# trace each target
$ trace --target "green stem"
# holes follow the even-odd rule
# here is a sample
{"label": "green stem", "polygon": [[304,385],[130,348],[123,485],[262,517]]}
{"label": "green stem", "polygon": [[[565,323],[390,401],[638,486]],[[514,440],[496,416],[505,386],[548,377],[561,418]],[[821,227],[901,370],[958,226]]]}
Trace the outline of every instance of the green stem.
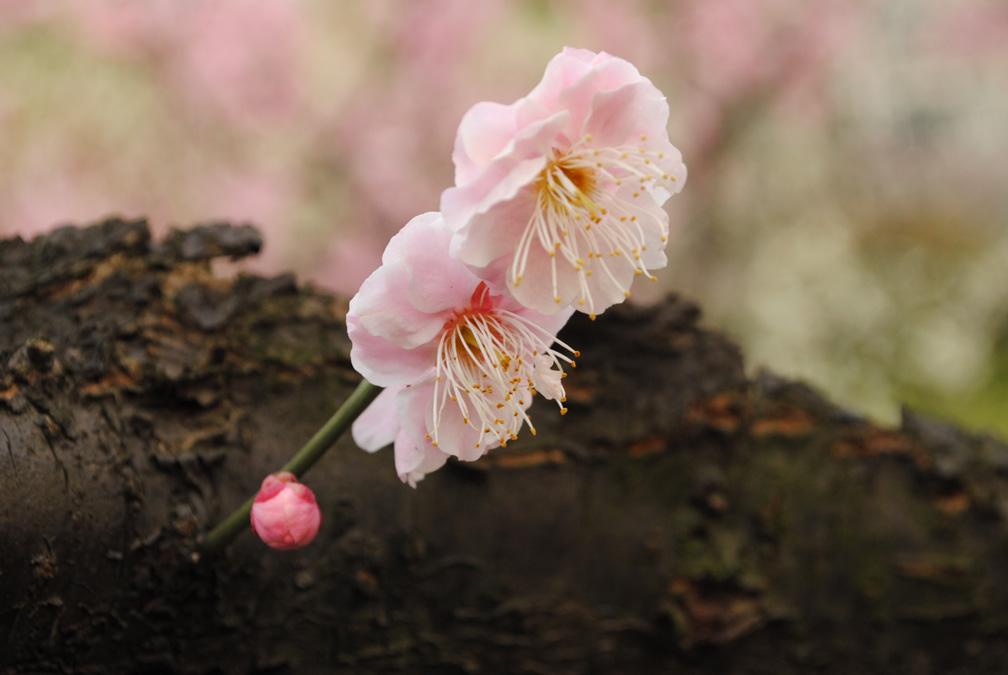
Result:
{"label": "green stem", "polygon": [[[288,471],[299,477],[318,461],[383,389],[363,380],[354,392],[311,439],[282,467],[281,471]],[[219,552],[243,531],[250,528],[250,513],[254,498],[253,496],[216,527],[200,542],[195,558],[211,555]]]}

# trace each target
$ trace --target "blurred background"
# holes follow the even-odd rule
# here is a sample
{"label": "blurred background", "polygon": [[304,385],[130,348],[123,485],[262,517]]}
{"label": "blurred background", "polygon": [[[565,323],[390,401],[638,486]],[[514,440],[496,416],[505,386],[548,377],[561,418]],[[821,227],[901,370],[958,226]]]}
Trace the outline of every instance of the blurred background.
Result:
{"label": "blurred background", "polygon": [[744,346],[748,366],[806,379],[841,403],[887,423],[896,423],[901,402],[978,429],[1008,434],[1008,8],[1003,0],[643,0],[601,1],[327,0],[91,0],[76,2],[0,0],[0,235],[31,237],[64,223],[88,223],[108,214],[148,217],[155,232],[214,220],[251,221],[267,236],[263,254],[249,267],[267,275],[293,269],[303,278],[349,296],[377,264],[387,239],[413,215],[438,208],[440,192],[454,180],[450,156],[456,127],[464,111],[481,99],[510,103],[537,84],[547,61],[566,44],[604,51],[629,59],[669,97],[670,134],[690,169],[686,189],[667,204],[673,227],[668,268],[659,272],[660,284],[636,288],[632,300],[646,303],[673,289],[700,301],[709,325],[725,330]]}

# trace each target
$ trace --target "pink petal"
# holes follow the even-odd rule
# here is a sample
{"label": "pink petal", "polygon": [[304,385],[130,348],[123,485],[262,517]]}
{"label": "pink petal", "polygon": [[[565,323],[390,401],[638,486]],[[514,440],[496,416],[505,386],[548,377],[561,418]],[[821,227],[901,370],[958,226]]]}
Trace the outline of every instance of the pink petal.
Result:
{"label": "pink petal", "polygon": [[[492,206],[487,212],[474,214],[468,221],[454,236],[451,247],[451,253],[463,262],[474,267],[486,267],[499,258],[513,253],[535,207],[534,198],[529,190],[523,190],[517,194]],[[486,275],[482,271],[477,271],[480,277],[486,279]],[[506,272],[506,265],[502,271]]]}
{"label": "pink petal", "polygon": [[419,310],[410,303],[407,291],[410,282],[409,271],[401,259],[395,263],[382,266],[368,277],[350,303],[348,317],[356,317],[364,330],[371,335],[389,340],[405,349],[411,349],[429,342],[439,333],[449,314],[431,314]]}
{"label": "pink petal", "polygon": [[544,334],[556,336],[566,324],[575,311],[572,306],[568,306],[552,314],[541,313],[524,306],[509,297],[507,302],[502,303],[502,307],[511,311],[543,329]]}
{"label": "pink petal", "polygon": [[416,216],[412,219],[398,232],[392,237],[387,245],[382,257],[382,265],[390,265],[400,260],[402,256],[403,240],[403,234],[409,226],[418,227],[427,226],[434,223],[441,217],[439,212],[433,211]]}
{"label": "pink petal", "polygon": [[558,92],[553,108],[571,111],[573,128],[580,132],[586,119],[591,111],[594,98],[600,93],[620,88],[628,84],[643,81],[642,77],[633,65],[621,59],[609,58],[590,69],[581,77]]}
{"label": "pink petal", "polygon": [[542,79],[530,93],[528,97],[539,102],[551,109],[557,109],[556,101],[561,92],[567,87],[581,78],[591,70],[597,57],[601,56],[587,50],[582,50],[565,47],[561,53],[553,57],[547,65]]}
{"label": "pink petal", "polygon": [[402,390],[396,398],[399,419],[402,430],[396,437],[395,446],[395,462],[397,472],[404,481],[412,475],[411,485],[424,474],[439,468],[447,460],[447,456],[440,447],[433,446],[427,435],[428,431],[427,419],[433,403],[434,388],[432,383],[426,383]]}
{"label": "pink petal", "polygon": [[[619,256],[605,256],[600,263],[595,263],[593,275],[587,278],[587,285],[595,306],[591,311],[586,305],[574,304],[577,311],[600,313],[612,305],[622,303],[626,298],[626,293],[633,283],[635,275],[635,267],[629,255],[625,253]],[[608,272],[601,268],[604,266],[608,268]]]}
{"label": "pink petal", "polygon": [[441,217],[428,222],[417,223],[415,219],[406,225],[399,234],[403,253],[402,262],[408,273],[409,280],[407,294],[410,305],[418,311],[438,315],[438,334],[447,318],[443,312],[467,307],[472,291],[479,283],[479,279],[461,262],[447,256],[451,235]]}
{"label": "pink petal", "polygon": [[419,379],[432,369],[435,362],[436,344],[429,343],[413,349],[406,349],[391,341],[372,335],[362,328],[358,318],[348,314],[347,319],[348,333],[352,343],[350,356],[353,367],[372,384],[385,387],[407,384]]}
{"label": "pink petal", "polygon": [[358,447],[370,452],[374,452],[393,443],[400,428],[395,397],[405,386],[387,387],[378,396],[353,423],[351,431],[354,440]]}
{"label": "pink petal", "polygon": [[[640,135],[653,136],[656,140],[667,137],[666,127],[670,111],[663,95],[648,81],[644,78],[612,90],[598,92],[593,95],[589,114],[584,118],[583,133],[591,133],[594,146],[616,146],[627,143],[640,144]],[[675,149],[665,140],[670,152]]]}
{"label": "pink petal", "polygon": [[[463,422],[463,416],[457,404],[449,401],[441,412],[440,423],[438,427],[438,449],[442,452],[464,461],[475,461],[484,455],[487,450],[497,447],[499,443],[494,435],[490,434],[483,437],[483,442],[476,446],[480,439],[480,432],[467,424]],[[433,430],[433,407],[429,405],[426,410],[426,427]]]}
{"label": "pink petal", "polygon": [[549,357],[540,354],[535,357],[535,366],[532,374],[535,390],[549,400],[558,400],[564,396],[564,389],[561,382],[562,378],[561,371],[551,368],[553,362]]}
{"label": "pink petal", "polygon": [[[435,447],[428,444],[418,447],[412,439],[402,430],[396,438],[395,447],[396,467],[401,480],[413,487],[428,474],[442,467],[446,462],[449,456]],[[400,470],[400,464],[404,466],[408,464],[414,468],[407,471]]]}
{"label": "pink petal", "polygon": [[547,118],[530,123],[516,132],[513,142],[479,173],[474,175],[469,182],[444,191],[441,200],[441,210],[448,228],[455,233],[475,213],[487,211],[495,204],[512,198],[521,190],[532,182],[546,164],[546,156],[550,153],[558,133],[571,122],[568,112],[559,112]]}
{"label": "pink petal", "polygon": [[[531,246],[522,279],[518,285],[508,284],[508,289],[516,300],[523,305],[543,314],[554,314],[566,310],[570,303],[580,296],[580,288],[577,273],[565,259],[551,257],[536,241]],[[554,292],[552,266],[555,262],[556,268],[557,287]],[[561,297],[561,302],[556,302],[556,297]]]}
{"label": "pink petal", "polygon": [[511,141],[517,128],[515,119],[519,102],[509,105],[489,102],[482,102],[476,104],[465,113],[460,124],[456,138],[453,159],[455,163],[455,184],[462,184],[471,181],[483,166],[489,164]]}

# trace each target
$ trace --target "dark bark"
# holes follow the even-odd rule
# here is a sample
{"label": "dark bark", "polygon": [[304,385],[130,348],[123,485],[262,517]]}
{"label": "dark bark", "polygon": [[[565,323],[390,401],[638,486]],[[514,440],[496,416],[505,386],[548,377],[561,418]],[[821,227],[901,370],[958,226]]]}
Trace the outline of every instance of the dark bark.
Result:
{"label": "dark bark", "polygon": [[209,259],[254,253],[260,240],[252,228],[203,227],[153,243],[143,222],[110,221],[85,229],[64,228],[34,242],[0,242],[0,666],[8,672],[355,673],[1002,673],[1008,666],[1008,446],[908,412],[900,429],[885,429],[832,404],[805,385],[762,374],[747,379],[739,350],[729,339],[698,324],[698,307],[675,296],[654,307],[617,306],[594,322],[576,316],[562,336],[583,354],[567,380],[569,414],[539,402],[532,413],[539,430],[473,464],[451,463],[412,490],[398,482],[389,450],[369,455],[345,439],[306,476],[324,510],[323,530],[314,544],[296,552],[275,552],[246,534],[215,560],[191,561],[193,540],[239,504],[325,421],[356,384],[344,328],[345,301],[297,284],[293,278],[214,277]]}

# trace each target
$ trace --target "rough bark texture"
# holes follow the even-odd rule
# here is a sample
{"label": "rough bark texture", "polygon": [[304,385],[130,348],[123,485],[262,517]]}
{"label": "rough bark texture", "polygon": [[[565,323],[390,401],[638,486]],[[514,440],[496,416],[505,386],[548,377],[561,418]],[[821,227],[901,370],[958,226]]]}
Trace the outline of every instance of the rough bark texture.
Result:
{"label": "rough bark texture", "polygon": [[7,672],[352,673],[1003,673],[1008,667],[1008,446],[908,412],[900,429],[886,429],[834,406],[807,386],[763,374],[748,379],[739,350],[729,339],[698,324],[698,308],[677,297],[651,308],[616,307],[593,323],[577,316],[562,336],[583,353],[567,380],[570,412],[562,419],[553,405],[534,408],[538,431],[473,464],[451,463],[412,490],[398,482],[389,450],[369,455],[345,439],[306,476],[324,510],[323,530],[315,544],[293,553],[275,552],[246,534],[217,559],[191,562],[192,540],[235,508],[325,420],[356,384],[343,324],[345,301],[297,284],[292,276],[217,278],[210,258],[253,254],[261,242],[253,229],[215,224],[152,242],[145,223],[114,220],[84,229],[65,228],[32,242],[0,242],[0,668]]}

